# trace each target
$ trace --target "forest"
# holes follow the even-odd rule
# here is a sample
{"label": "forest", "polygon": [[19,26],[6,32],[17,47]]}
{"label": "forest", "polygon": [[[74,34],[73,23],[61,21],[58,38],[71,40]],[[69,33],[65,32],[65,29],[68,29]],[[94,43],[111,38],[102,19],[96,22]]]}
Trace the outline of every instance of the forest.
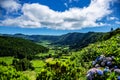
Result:
{"label": "forest", "polygon": [[[114,57],[115,58],[111,61],[112,63],[108,66],[111,70],[115,65],[119,70],[120,68],[120,28],[115,29],[117,30],[112,30],[109,32],[104,33],[98,32],[78,33],[69,33],[64,35],[58,36],[43,36],[27,35],[27,36],[22,34],[10,35],[1,34],[0,37],[0,80],[89,80],[86,78],[90,78],[87,75],[90,69],[96,66],[97,65],[93,65],[93,62],[96,61],[96,63],[100,66],[100,70],[103,70],[107,67],[104,65],[102,65],[100,61],[95,59],[99,57],[103,54],[104,58],[110,57]],[[108,71],[104,74],[99,75],[95,74],[93,80],[118,80],[118,78],[120,74],[120,72],[116,72],[112,70]]]}

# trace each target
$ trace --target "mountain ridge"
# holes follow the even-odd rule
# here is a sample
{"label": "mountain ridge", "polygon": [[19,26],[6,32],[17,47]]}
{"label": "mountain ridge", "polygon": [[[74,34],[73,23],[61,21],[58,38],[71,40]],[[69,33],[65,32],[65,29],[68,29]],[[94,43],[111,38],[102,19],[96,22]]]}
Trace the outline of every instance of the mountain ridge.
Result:
{"label": "mountain ridge", "polygon": [[109,38],[111,37],[109,36],[116,34],[116,32],[118,33],[120,32],[119,29],[120,31],[119,27],[118,29],[108,32],[104,33],[106,32],[92,32],[82,33],[78,32],[68,33],[63,35],[57,36],[53,35],[55,36],[51,35],[27,35],[19,33],[11,35],[9,34],[2,34],[2,36],[6,36],[17,37],[27,39],[32,41],[35,42],[49,41],[52,45],[56,45],[65,46],[67,45],[68,46],[72,49],[80,49],[87,46],[88,44],[93,43],[99,41],[105,40]]}

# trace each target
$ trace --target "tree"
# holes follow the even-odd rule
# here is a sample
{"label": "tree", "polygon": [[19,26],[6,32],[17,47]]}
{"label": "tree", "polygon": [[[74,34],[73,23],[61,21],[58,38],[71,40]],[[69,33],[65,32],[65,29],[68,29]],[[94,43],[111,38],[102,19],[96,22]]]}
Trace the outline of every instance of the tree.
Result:
{"label": "tree", "polygon": [[16,70],[20,71],[24,71],[28,69],[34,69],[34,67],[32,67],[32,65],[28,59],[27,58],[21,59],[16,59],[16,57],[13,61],[12,65],[16,68]]}

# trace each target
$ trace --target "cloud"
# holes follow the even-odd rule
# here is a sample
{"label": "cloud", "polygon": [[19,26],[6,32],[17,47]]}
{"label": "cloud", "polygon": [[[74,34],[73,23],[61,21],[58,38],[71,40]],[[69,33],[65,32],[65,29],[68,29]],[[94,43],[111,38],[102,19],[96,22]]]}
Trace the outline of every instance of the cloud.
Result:
{"label": "cloud", "polygon": [[120,21],[116,21],[115,23],[120,25]]}
{"label": "cloud", "polygon": [[15,0],[0,0],[0,7],[6,9],[7,13],[15,11],[17,11],[21,8],[21,4],[20,4]]}
{"label": "cloud", "polygon": [[116,17],[111,16],[113,17],[107,17],[107,20],[111,21],[112,20],[118,20],[118,18]]}
{"label": "cloud", "polygon": [[[106,25],[106,23],[98,22],[99,21],[108,15],[112,13],[112,10],[110,10],[110,4],[112,0],[92,0],[89,6],[88,7],[80,8],[70,8],[70,9],[63,12],[61,12],[55,11],[49,8],[48,6],[42,5],[38,3],[34,3],[30,4],[26,3],[23,5],[21,10],[23,14],[20,16],[16,18],[10,18],[3,20],[5,21],[0,21],[0,25],[5,26],[16,26],[23,27],[34,28],[45,27],[55,29],[68,30],[79,29],[87,27],[93,27]],[[15,9],[17,9],[16,7]]]}

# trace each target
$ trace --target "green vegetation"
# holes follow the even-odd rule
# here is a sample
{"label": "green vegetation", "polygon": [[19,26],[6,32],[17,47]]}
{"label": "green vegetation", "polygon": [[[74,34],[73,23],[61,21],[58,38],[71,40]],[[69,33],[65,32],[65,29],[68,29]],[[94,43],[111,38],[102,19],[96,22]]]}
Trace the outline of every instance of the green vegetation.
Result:
{"label": "green vegetation", "polygon": [[[91,32],[86,34],[86,38],[85,35],[81,38],[83,39],[84,36],[84,41],[80,43],[79,41],[80,39],[77,41],[73,39],[70,39],[77,42],[75,42],[78,46],[73,48],[78,50],[79,51],[69,50],[72,48],[67,46],[59,46],[49,47],[50,49],[48,52],[48,48],[39,45],[41,44],[39,42],[38,45],[33,42],[26,40],[18,38],[8,37],[0,37],[0,80],[86,80],[86,76],[87,72],[91,67],[92,69],[92,61],[96,59],[98,56],[102,55],[109,56],[113,56],[115,57],[114,64],[118,66],[120,65],[120,29],[116,29],[116,30],[106,33],[102,34],[102,35],[99,33],[95,33]],[[99,76],[96,76],[96,80],[118,80],[115,78],[119,75],[111,71],[111,73],[110,73],[105,74],[103,77]],[[70,34],[70,35],[65,37],[64,35],[64,41],[65,39],[65,38],[69,38],[71,37],[68,36],[72,35],[74,34]],[[76,35],[75,37],[79,34],[75,33],[74,35]],[[47,42],[42,42],[45,44],[47,44]],[[72,46],[76,46],[72,43],[69,43],[74,45]],[[85,45],[81,46],[80,45],[84,44]],[[85,46],[84,47],[84,48],[81,47]],[[105,68],[100,68],[103,69]]]}
{"label": "green vegetation", "polygon": [[48,52],[48,48],[44,47],[40,45],[38,45],[30,41],[23,39],[18,38],[8,37],[0,36],[0,56],[13,56],[19,58],[26,58],[24,57],[32,58],[32,55],[34,55],[41,52],[43,53],[44,52]]}
{"label": "green vegetation", "polygon": [[23,72],[17,72],[15,69],[10,66],[6,66],[0,65],[0,80],[28,80],[30,79],[26,76],[21,73]]}
{"label": "green vegetation", "polygon": [[52,43],[48,41],[41,41],[36,44],[38,44],[46,47],[50,47],[48,46]]}
{"label": "green vegetation", "polygon": [[103,36],[105,33],[97,32],[93,32],[83,33],[73,32],[75,33],[70,33],[59,36],[44,35],[31,35],[17,34],[12,35],[6,34],[2,36],[9,36],[22,38],[30,40],[34,42],[38,42],[36,43],[44,46],[51,47],[54,45],[65,46],[70,46],[71,50],[72,49],[78,50],[84,47],[88,46],[88,44],[93,43],[99,41],[101,41]]}
{"label": "green vegetation", "polygon": [[[116,33],[116,35],[114,35],[110,38],[107,40],[100,42],[94,43],[96,44],[91,44],[88,46],[79,51],[79,52],[72,54],[71,59],[73,62],[74,60],[76,64],[80,64],[77,66],[81,66],[79,67],[81,68],[85,71],[81,73],[81,77],[82,76],[86,77],[85,76],[84,72],[87,73],[87,72],[92,66],[92,61],[94,61],[98,56],[102,55],[109,56],[113,56],[115,57],[115,61],[114,64],[119,66],[120,64],[120,33]],[[101,80],[112,80],[112,79],[116,80],[116,74],[112,73],[110,73],[108,77],[106,76],[105,76],[106,78],[105,79],[103,78],[99,79]]]}
{"label": "green vegetation", "polygon": [[49,61],[51,62],[47,62],[44,68],[45,69],[42,69],[40,73],[39,72],[38,76],[36,80],[77,80],[78,78],[77,72],[78,74],[80,70],[76,68],[74,68],[75,65],[74,64],[70,64],[67,62],[68,63],[57,61]]}
{"label": "green vegetation", "polygon": [[32,65],[29,60],[25,58],[23,59],[16,59],[16,57],[13,61],[12,65],[16,68],[17,71],[24,71],[30,69],[32,69],[33,71],[34,67],[33,69]]}
{"label": "green vegetation", "polygon": [[116,56],[114,57],[119,58],[120,56],[119,57],[120,53],[119,55],[120,49],[120,34],[118,34],[114,36],[108,40],[100,42],[94,44],[90,44],[89,46],[85,48],[80,51],[82,60],[84,60],[86,62],[94,59],[98,56],[102,54],[106,56]]}
{"label": "green vegetation", "polygon": [[12,57],[0,57],[0,62],[3,62],[9,65],[11,65],[14,58]]}
{"label": "green vegetation", "polygon": [[23,74],[28,77],[29,77],[29,80],[36,80],[36,72],[34,71],[23,71]]}
{"label": "green vegetation", "polygon": [[70,45],[70,48],[73,49],[79,50],[87,46],[92,43],[99,42],[97,41],[102,41],[102,38],[105,33],[97,33],[93,32],[89,32],[85,34],[84,34],[83,38],[77,42],[73,42],[76,43],[74,45]]}
{"label": "green vegetation", "polygon": [[32,60],[31,62],[33,67],[35,68],[34,71],[38,72],[44,67],[45,63],[43,60]]}
{"label": "green vegetation", "polygon": [[34,42],[48,41],[51,42],[57,41],[59,38],[59,36],[45,35],[26,35],[19,33],[13,35],[9,34],[2,34],[2,36],[8,36],[21,38],[33,41]]}

